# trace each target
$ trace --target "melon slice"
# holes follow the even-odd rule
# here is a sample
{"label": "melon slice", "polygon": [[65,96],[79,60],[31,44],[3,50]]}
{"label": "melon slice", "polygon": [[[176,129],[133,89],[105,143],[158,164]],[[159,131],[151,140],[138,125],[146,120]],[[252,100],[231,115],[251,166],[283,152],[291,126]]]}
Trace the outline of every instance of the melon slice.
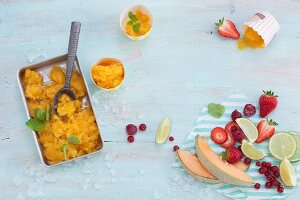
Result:
{"label": "melon slice", "polygon": [[223,182],[226,183],[245,186],[252,185],[254,184],[254,182],[249,175],[242,170],[232,165],[228,164],[221,160],[217,154],[210,148],[207,141],[200,136],[197,136],[195,143],[198,158],[204,167],[205,168],[218,179]]}
{"label": "melon slice", "polygon": [[[182,166],[186,171],[189,174],[198,180],[205,182],[216,183],[222,182],[214,176],[203,167],[199,160],[195,155],[188,151],[182,150],[178,149],[180,150],[177,150],[177,156]],[[233,166],[238,168],[244,171],[248,169],[249,167],[249,165],[247,165],[243,162],[240,161],[236,163]]]}

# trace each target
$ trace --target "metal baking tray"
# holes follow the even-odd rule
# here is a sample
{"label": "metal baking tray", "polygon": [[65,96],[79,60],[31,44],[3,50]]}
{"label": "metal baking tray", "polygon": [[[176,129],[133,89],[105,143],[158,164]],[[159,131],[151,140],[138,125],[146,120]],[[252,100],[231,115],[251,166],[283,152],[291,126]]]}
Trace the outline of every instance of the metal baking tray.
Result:
{"label": "metal baking tray", "polygon": [[[25,89],[22,83],[22,78],[24,73],[26,69],[30,69],[34,70],[38,72],[42,75],[43,79],[43,84],[47,84],[51,82],[51,81],[48,76],[49,73],[53,66],[59,66],[63,68],[66,68],[67,58],[67,54],[61,56],[59,56],[39,63],[24,67],[19,70],[17,74],[19,87],[21,92],[28,119],[30,119],[29,108],[28,110],[27,100],[25,96]],[[76,159],[79,158],[94,154],[98,152],[102,149],[103,145],[103,142],[101,138],[100,130],[94,110],[92,105],[90,101],[91,96],[87,86],[87,84],[80,67],[79,61],[78,60],[76,56],[74,66],[75,64],[74,69],[75,69],[80,73],[83,78],[84,82],[87,92],[87,96],[83,98],[83,104],[86,105],[91,108],[94,114],[96,121],[97,127],[99,132],[100,140],[100,144],[97,150],[94,152],[77,157]],[[68,160],[64,161],[54,164],[51,165],[44,156],[43,153],[43,148],[38,139],[38,133],[34,131],[32,131],[36,145],[38,149],[39,155],[42,162],[45,166],[55,166],[64,163],[71,162],[73,159]]]}

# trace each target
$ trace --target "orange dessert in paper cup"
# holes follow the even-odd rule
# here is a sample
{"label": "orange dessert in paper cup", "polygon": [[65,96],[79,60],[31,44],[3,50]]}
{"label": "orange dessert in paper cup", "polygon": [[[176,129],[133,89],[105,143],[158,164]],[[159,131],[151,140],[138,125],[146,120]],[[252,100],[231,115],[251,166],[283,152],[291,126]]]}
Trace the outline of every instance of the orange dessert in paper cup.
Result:
{"label": "orange dessert in paper cup", "polygon": [[121,15],[120,18],[120,25],[123,32],[126,36],[133,40],[142,40],[146,38],[149,35],[152,28],[153,22],[153,18],[151,13],[145,6],[141,5],[136,5],[134,6],[124,10]]}
{"label": "orange dessert in paper cup", "polygon": [[274,36],[278,31],[280,27],[278,22],[272,15],[267,12],[258,12],[256,14],[243,24],[243,27],[244,37],[239,40],[237,45],[239,49],[243,49],[248,47],[255,48],[263,48],[267,46]]}
{"label": "orange dessert in paper cup", "polygon": [[119,88],[122,84],[124,80],[125,75],[125,71],[123,63],[119,60],[114,58],[104,58],[100,60],[96,63],[97,64],[92,65],[91,72],[91,78],[94,84],[101,89],[108,91],[113,91]]}

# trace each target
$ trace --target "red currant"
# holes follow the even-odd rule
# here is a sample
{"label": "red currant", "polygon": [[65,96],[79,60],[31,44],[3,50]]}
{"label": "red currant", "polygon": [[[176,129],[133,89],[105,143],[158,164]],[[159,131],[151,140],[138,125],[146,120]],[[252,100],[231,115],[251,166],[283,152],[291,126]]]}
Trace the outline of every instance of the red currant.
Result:
{"label": "red currant", "polygon": [[266,182],[265,185],[266,188],[271,188],[272,187],[272,183],[270,182]]}
{"label": "red currant", "polygon": [[178,145],[174,145],[173,150],[173,152],[176,152],[179,148],[179,146]]}
{"label": "red currant", "polygon": [[267,162],[265,166],[267,169],[271,169],[272,166],[270,162]]}
{"label": "red currant", "polygon": [[262,162],[261,165],[261,166],[265,167],[266,166],[266,162]]}
{"label": "red currant", "polygon": [[267,171],[264,173],[265,177],[267,177],[271,174],[269,173],[271,172]]}
{"label": "red currant", "polygon": [[174,141],[174,137],[172,136],[170,136],[169,139],[169,141]]}
{"label": "red currant", "polygon": [[246,165],[250,165],[252,160],[250,158],[246,157],[244,160],[244,162]]}
{"label": "red currant", "polygon": [[139,127],[140,132],[141,131],[145,131],[147,127],[146,126],[145,124],[140,124]]}
{"label": "red currant", "polygon": [[275,173],[272,174],[277,178],[280,176],[279,172],[277,172]]}
{"label": "red currant", "polygon": [[272,166],[271,169],[272,172],[275,173],[279,171],[278,167],[276,166]]}
{"label": "red currant", "polygon": [[133,135],[137,133],[137,127],[136,126],[132,124],[128,124],[126,127],[127,134],[129,135]]}
{"label": "red currant", "polygon": [[267,168],[266,167],[262,167],[259,169],[259,173],[264,174],[267,172]]}
{"label": "red currant", "polygon": [[278,193],[283,193],[284,192],[284,188],[280,186],[280,187],[277,188]]}
{"label": "red currant", "polygon": [[260,185],[261,186],[259,183],[255,183],[254,188],[256,189],[260,189]]}
{"label": "red currant", "polygon": [[261,164],[258,160],[255,165],[258,166],[262,165]]}
{"label": "red currant", "polygon": [[272,184],[273,185],[278,187],[279,185],[279,181],[276,179],[275,179],[271,182]]}
{"label": "red currant", "polygon": [[128,136],[127,140],[129,141],[127,142],[133,143],[134,141],[134,136],[130,135],[131,136]]}
{"label": "red currant", "polygon": [[267,179],[271,182],[275,180],[276,179],[272,176],[274,175],[270,175],[266,177],[268,178]]}

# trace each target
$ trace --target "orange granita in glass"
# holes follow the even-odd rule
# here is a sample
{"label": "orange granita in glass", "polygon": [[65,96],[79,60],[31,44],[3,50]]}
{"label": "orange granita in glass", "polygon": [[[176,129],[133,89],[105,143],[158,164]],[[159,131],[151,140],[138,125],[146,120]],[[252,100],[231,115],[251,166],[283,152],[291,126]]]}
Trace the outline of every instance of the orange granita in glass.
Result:
{"label": "orange granita in glass", "polygon": [[124,73],[125,75],[123,64],[120,62],[114,59],[104,59],[99,63],[97,64],[92,66],[92,70],[91,72],[92,78],[96,85],[97,85],[102,88],[107,89],[111,89],[115,88],[121,84],[124,79]]}
{"label": "orange granita in glass", "polygon": [[127,34],[131,36],[135,36],[136,37],[144,35],[149,32],[149,31],[151,28],[150,17],[139,10],[134,11],[136,12],[129,11],[128,14],[128,19],[125,25],[125,29]]}
{"label": "orange granita in glass", "polygon": [[243,49],[248,47],[255,48],[264,48],[265,46],[264,41],[260,35],[254,30],[250,27],[249,27],[245,30],[244,35],[244,37],[239,40],[238,41],[237,45],[239,49]]}

